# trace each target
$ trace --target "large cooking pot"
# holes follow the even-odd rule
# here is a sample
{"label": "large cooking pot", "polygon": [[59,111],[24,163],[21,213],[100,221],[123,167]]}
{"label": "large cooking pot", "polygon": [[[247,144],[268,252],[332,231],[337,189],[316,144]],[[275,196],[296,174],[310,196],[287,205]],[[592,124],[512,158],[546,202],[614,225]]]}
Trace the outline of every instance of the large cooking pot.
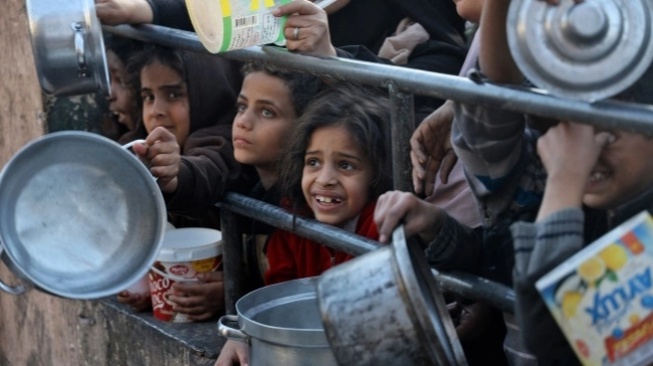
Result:
{"label": "large cooking pot", "polygon": [[244,342],[250,345],[249,358],[251,366],[283,365],[288,366],[328,366],[337,365],[325,335],[318,308],[316,296],[316,277],[289,281],[261,288],[247,294],[236,302],[237,315],[225,315],[219,319],[218,328],[221,335],[230,339]]}
{"label": "large cooking pot", "polygon": [[[3,247],[2,260],[23,283],[33,285],[45,292],[72,299],[95,299],[115,294],[134,283],[145,275],[153,263],[161,245],[166,224],[166,208],[159,188],[149,171],[133,154],[113,141],[93,133],[68,131],[48,134],[27,144],[13,156],[0,173],[0,237]],[[26,288],[13,288],[3,284],[2,288],[12,293],[22,293]]]}
{"label": "large cooking pot", "polygon": [[48,94],[59,95],[69,95],[91,93],[100,91],[106,95],[110,95],[110,87],[106,56],[100,23],[96,16],[94,0],[27,0],[26,4],[33,54],[40,85],[43,91]]}
{"label": "large cooking pot", "polygon": [[467,365],[464,354],[442,295],[419,244],[405,241],[403,226],[393,231],[393,243],[328,270],[320,276],[317,284],[318,300],[325,331],[335,357],[340,365],[370,365]]}

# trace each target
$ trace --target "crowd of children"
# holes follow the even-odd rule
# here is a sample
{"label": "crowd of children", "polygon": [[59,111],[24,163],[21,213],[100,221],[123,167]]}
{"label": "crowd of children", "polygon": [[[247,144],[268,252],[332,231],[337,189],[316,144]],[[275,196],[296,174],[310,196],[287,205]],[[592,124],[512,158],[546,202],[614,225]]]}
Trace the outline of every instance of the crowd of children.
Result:
{"label": "crowd of children", "polygon": [[[391,191],[390,103],[375,90],[255,63],[242,64],[219,57],[183,52],[159,46],[128,46],[128,56],[109,46],[108,59],[111,66],[112,96],[109,105],[123,133],[111,136],[122,141],[144,139],[145,143],[134,147],[135,152],[148,161],[165,198],[174,226],[219,227],[215,205],[226,191],[237,191],[292,212],[387,244],[395,227],[403,222],[407,236],[419,237],[429,262],[437,268],[465,270],[513,287],[517,296],[514,314],[501,314],[487,305],[458,298],[451,299],[458,307],[457,329],[470,364],[551,365],[578,364],[578,360],[535,289],[535,281],[614,226],[650,207],[653,161],[648,159],[653,143],[650,136],[626,131],[604,130],[570,121],[538,123],[538,118],[503,109],[455,101],[421,103],[415,116],[426,116],[411,138],[414,192]],[[288,16],[285,32],[288,50],[324,57],[341,56],[388,63],[388,47],[404,46],[393,57],[407,51],[405,66],[464,75],[471,69],[496,84],[521,84],[525,82],[509,51],[505,26],[510,0],[440,0],[405,3],[388,0],[388,6],[402,13],[387,17],[398,23],[406,14],[424,26],[428,40],[407,46],[403,42],[412,37],[391,32],[348,45],[342,19],[351,19],[357,9],[380,5],[346,2],[334,17],[307,0],[296,0],[280,7],[273,15]],[[353,257],[292,233],[250,220],[241,221],[247,290],[297,278],[315,276]],[[154,22],[191,29],[188,16],[173,12],[183,1],[149,0],[95,0],[100,18],[108,24]],[[178,284],[170,300],[193,320],[209,320],[224,311],[224,274],[216,271],[193,284]],[[653,104],[653,70],[648,70],[640,80],[616,98],[637,103]],[[246,344],[228,340],[215,366],[248,363]],[[147,308],[147,299],[125,292],[118,299],[140,311]],[[479,29],[473,37],[462,32],[463,18]],[[425,9],[448,21],[436,24],[423,18]],[[468,49],[464,65],[460,52]],[[106,44],[120,45],[119,39]]]}

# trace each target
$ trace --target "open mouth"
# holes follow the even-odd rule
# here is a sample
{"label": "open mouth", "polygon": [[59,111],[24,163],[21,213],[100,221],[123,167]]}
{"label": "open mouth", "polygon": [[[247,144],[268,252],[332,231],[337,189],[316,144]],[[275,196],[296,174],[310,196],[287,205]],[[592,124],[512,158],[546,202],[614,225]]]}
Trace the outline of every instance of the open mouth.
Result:
{"label": "open mouth", "polygon": [[321,195],[314,195],[315,198],[318,203],[328,205],[335,205],[341,203],[342,201],[341,199],[332,197],[328,197]]}
{"label": "open mouth", "polygon": [[606,172],[595,171],[590,174],[589,181],[591,183],[597,183],[602,182],[608,179],[610,175]]}

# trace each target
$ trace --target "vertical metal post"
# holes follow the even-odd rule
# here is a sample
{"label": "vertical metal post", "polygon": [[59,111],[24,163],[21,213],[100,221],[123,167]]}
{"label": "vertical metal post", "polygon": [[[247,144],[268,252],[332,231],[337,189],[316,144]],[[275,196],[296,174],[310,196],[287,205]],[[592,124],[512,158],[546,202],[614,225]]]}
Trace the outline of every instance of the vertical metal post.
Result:
{"label": "vertical metal post", "polygon": [[410,158],[410,139],[415,128],[414,113],[414,98],[412,93],[405,93],[399,90],[394,82],[389,82],[388,87],[392,111],[391,114],[391,128],[393,179],[393,183],[394,189],[404,191],[412,192],[412,168]]}
{"label": "vertical metal post", "polygon": [[242,246],[242,234],[239,229],[237,215],[229,210],[221,210],[220,214],[221,218],[221,229],[223,241],[223,266],[225,282],[225,309],[227,314],[237,314],[235,305],[237,300],[243,295],[243,291]]}

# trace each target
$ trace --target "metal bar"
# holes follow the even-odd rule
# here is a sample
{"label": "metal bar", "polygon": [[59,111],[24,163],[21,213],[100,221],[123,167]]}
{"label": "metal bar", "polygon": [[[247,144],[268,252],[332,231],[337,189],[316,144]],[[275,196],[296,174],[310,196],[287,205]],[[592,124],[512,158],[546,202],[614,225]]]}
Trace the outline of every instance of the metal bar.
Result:
{"label": "metal bar", "polygon": [[[223,216],[228,210],[285,230],[294,232],[301,236],[311,239],[338,250],[355,255],[361,255],[379,248],[381,244],[377,242],[329,225],[323,224],[313,220],[297,218],[281,208],[235,193],[227,193],[223,201],[217,204],[221,209]],[[498,283],[472,275],[459,272],[439,272],[434,270],[433,272],[437,280],[444,289],[474,300],[485,302],[501,310],[512,313],[515,295],[512,289]]]}
{"label": "metal bar", "polygon": [[320,223],[314,220],[310,220],[294,216],[281,208],[235,193],[227,193],[222,201],[217,204],[222,210],[228,210],[254,219],[287,231],[289,231],[347,253],[354,255],[360,255],[376,249],[380,246],[380,243],[360,236],[339,228]]}
{"label": "metal bar", "polygon": [[[320,58],[320,62],[316,62],[316,58],[292,53],[281,48],[264,46],[230,51],[220,55],[243,61],[254,61],[273,64],[289,69],[307,72],[317,75],[374,86],[386,87],[392,80],[398,89],[411,92],[416,94],[485,105],[563,120],[568,120],[586,123],[606,128],[624,128],[635,131],[653,133],[653,106],[613,101],[600,101],[593,104],[556,97],[534,89],[512,88],[486,83],[476,83],[467,78],[394,66],[340,58]],[[137,25],[103,26],[104,31],[122,36],[203,53],[208,53],[201,44],[195,33],[153,25]]]}
{"label": "metal bar", "polygon": [[391,135],[393,179],[393,185],[394,189],[408,192],[413,191],[412,182],[412,167],[410,159],[410,139],[415,128],[414,117],[414,101],[413,94],[400,91],[392,81],[388,86],[391,104]]}
{"label": "metal bar", "polygon": [[222,238],[223,242],[223,269],[226,280],[225,283],[225,306],[226,314],[237,314],[235,305],[237,300],[244,294],[243,285],[244,272],[242,266],[243,261],[242,258],[242,234],[239,229],[237,217],[235,213],[228,210],[222,210],[220,214]]}
{"label": "metal bar", "polygon": [[490,304],[503,312],[514,313],[515,293],[511,288],[496,282],[487,279],[461,272],[456,271],[448,272],[439,272],[434,269],[432,271],[443,290],[450,291],[463,297],[472,299]]}

